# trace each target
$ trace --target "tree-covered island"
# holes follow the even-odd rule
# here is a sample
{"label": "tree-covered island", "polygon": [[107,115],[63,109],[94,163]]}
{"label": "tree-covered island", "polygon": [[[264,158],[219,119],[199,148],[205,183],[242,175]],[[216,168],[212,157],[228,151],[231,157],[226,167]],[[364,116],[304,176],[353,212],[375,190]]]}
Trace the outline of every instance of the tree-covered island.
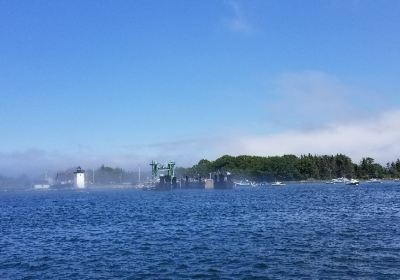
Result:
{"label": "tree-covered island", "polygon": [[247,179],[255,181],[270,181],[281,180],[285,181],[316,180],[328,180],[341,177],[365,179],[376,178],[400,178],[400,161],[398,158],[395,162],[387,163],[385,167],[377,163],[370,157],[364,158],[358,163],[354,163],[351,158],[343,154],[331,155],[313,155],[309,154],[298,157],[294,155],[275,156],[267,157],[242,155],[240,156],[233,156],[225,155],[213,161],[202,159],[195,165],[189,168],[177,168],[178,175],[198,176],[207,177],[210,172],[221,171],[230,171],[235,179]]}

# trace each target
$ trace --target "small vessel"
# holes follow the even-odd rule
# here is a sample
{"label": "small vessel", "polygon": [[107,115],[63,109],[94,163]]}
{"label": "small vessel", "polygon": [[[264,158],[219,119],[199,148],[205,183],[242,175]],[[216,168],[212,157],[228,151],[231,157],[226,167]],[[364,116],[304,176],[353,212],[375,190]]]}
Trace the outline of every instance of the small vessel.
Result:
{"label": "small vessel", "polygon": [[325,184],[334,184],[336,183],[332,180],[330,181],[326,181]]}
{"label": "small vessel", "polygon": [[348,180],[346,178],[342,177],[340,178],[332,179],[332,182],[335,183],[346,183]]}
{"label": "small vessel", "polygon": [[234,186],[237,187],[255,187],[256,185],[256,183],[246,180],[244,181],[242,181],[234,182]]}
{"label": "small vessel", "polygon": [[347,180],[346,185],[358,186],[359,185],[359,181],[355,179],[352,179],[348,181]]}
{"label": "small vessel", "polygon": [[373,178],[369,180],[368,179],[367,183],[380,184],[383,182],[379,179]]}
{"label": "small vessel", "polygon": [[42,183],[37,183],[33,185],[33,189],[38,190],[48,189],[50,188],[50,184],[49,184],[46,182],[40,182]]}
{"label": "small vessel", "polygon": [[275,186],[285,186],[286,184],[282,182],[278,181],[275,182],[270,185]]}
{"label": "small vessel", "polygon": [[48,189],[50,188],[51,180],[47,175],[47,173],[45,173],[44,178],[40,180],[36,180],[33,185],[33,189],[38,190]]}

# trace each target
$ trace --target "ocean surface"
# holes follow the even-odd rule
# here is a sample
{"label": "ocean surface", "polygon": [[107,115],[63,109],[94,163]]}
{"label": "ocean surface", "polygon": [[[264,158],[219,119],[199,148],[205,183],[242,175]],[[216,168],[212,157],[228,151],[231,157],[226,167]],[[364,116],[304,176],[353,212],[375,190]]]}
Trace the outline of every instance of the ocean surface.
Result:
{"label": "ocean surface", "polygon": [[0,279],[302,279],[400,279],[400,185],[395,183],[363,184],[358,187],[340,185],[292,184],[282,187],[265,187],[254,189],[216,190],[187,190],[162,192],[127,189],[51,191],[0,191]]}

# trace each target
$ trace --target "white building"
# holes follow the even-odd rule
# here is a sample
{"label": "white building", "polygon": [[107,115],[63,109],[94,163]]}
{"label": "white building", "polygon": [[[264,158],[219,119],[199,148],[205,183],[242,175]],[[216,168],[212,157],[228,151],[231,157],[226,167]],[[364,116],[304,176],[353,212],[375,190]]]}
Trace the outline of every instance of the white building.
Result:
{"label": "white building", "polygon": [[80,188],[85,188],[85,171],[80,167],[79,166],[75,172],[74,173],[75,177],[74,184],[75,182],[75,187]]}
{"label": "white building", "polygon": [[205,189],[214,189],[214,180],[212,179],[205,179]]}

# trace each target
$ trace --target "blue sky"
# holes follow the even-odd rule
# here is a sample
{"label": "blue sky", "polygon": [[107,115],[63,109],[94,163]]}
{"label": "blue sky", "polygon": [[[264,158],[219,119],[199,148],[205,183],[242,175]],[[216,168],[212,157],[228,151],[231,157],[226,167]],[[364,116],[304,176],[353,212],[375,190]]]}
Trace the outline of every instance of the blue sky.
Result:
{"label": "blue sky", "polygon": [[[129,167],[146,164],[149,159],[175,159],[182,165],[191,164],[204,157],[214,159],[224,153],[270,155],[289,153],[326,153],[347,152],[357,161],[363,152],[382,161],[400,157],[400,150],[394,146],[400,135],[395,134],[400,103],[399,85],[400,63],[400,2],[387,0],[261,1],[42,1],[3,1],[0,6],[0,126],[2,133],[0,140],[0,168],[9,171],[17,169],[42,170],[78,164],[93,166],[103,163]],[[393,122],[378,138],[373,129],[385,129],[389,122]],[[360,131],[364,132],[353,137],[342,131]],[[305,136],[304,144],[320,139],[314,147],[300,143]],[[337,137],[337,142],[326,141]]]}

